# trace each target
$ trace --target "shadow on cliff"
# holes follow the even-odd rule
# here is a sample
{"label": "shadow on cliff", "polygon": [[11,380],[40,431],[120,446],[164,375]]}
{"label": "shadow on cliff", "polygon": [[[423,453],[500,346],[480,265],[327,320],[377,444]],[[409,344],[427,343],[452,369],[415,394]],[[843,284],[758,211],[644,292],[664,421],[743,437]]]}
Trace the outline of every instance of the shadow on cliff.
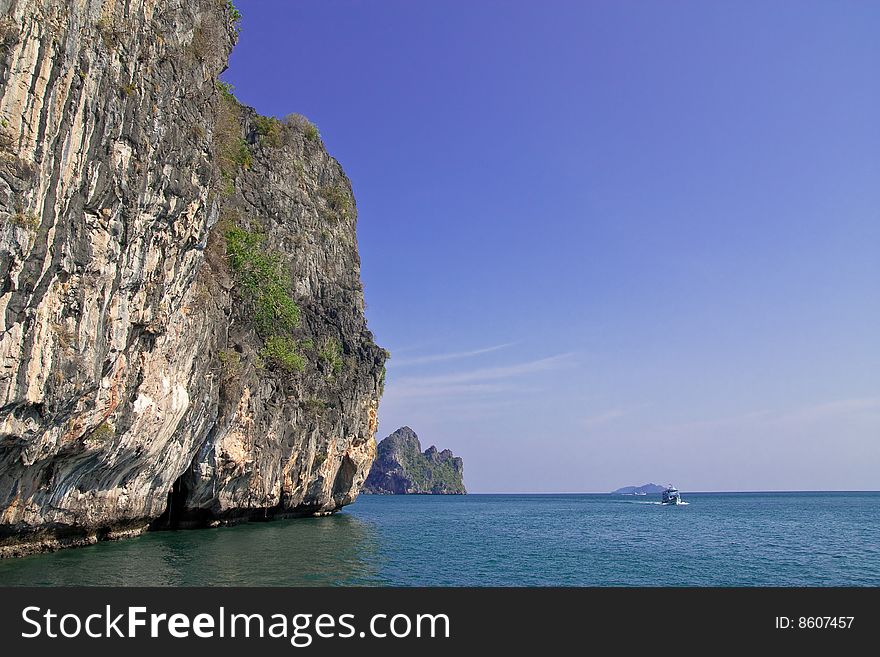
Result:
{"label": "shadow on cliff", "polygon": [[378,565],[380,561],[379,537],[373,525],[349,514],[343,513],[328,517],[254,524],[195,532],[152,532],[127,541],[102,543],[81,548],[0,561],[0,581],[9,586],[43,585],[214,586],[282,586],[381,585]]}
{"label": "shadow on cliff", "polygon": [[[266,522],[276,520],[308,517],[318,515],[331,515],[326,512],[322,512],[319,504],[302,504],[292,508],[282,503],[271,507],[264,507],[233,509],[225,513],[216,513],[214,509],[191,507],[191,491],[187,483],[189,479],[189,472],[185,472],[173,484],[167,496],[167,503],[165,511],[149,524],[149,531],[158,531],[192,529],[234,525],[252,522]],[[351,482],[357,471],[357,466],[349,457],[345,455],[334,480],[332,495],[339,508],[354,501],[350,494]]]}
{"label": "shadow on cliff", "polygon": [[201,518],[201,522],[193,516],[192,510],[188,510],[186,504],[189,494],[189,489],[185,482],[184,477],[180,477],[174,483],[168,495],[168,500],[166,509],[159,518],[155,519],[150,525],[150,531],[161,530],[173,530],[190,527],[203,526],[207,524],[207,513]]}

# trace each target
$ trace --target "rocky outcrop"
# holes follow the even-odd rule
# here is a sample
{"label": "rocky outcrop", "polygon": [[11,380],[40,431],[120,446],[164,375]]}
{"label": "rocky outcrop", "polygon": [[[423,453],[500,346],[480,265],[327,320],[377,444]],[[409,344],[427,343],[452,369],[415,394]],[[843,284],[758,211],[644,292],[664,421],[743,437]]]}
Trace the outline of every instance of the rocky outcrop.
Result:
{"label": "rocky outcrop", "polygon": [[667,487],[651,483],[640,486],[628,486],[620,488],[610,494],[631,495],[637,495],[658,494],[663,493]]}
{"label": "rocky outcrop", "polygon": [[433,446],[422,452],[418,437],[412,429],[406,426],[399,429],[381,441],[378,446],[378,454],[364,485],[363,492],[367,494],[465,494],[466,490],[463,481],[463,461],[447,449],[439,451]]}
{"label": "rocky outcrop", "polygon": [[149,527],[192,526],[285,516],[331,513],[355,498],[375,455],[376,415],[385,356],[366,327],[355,230],[356,212],[349,182],[338,163],[327,154],[314,127],[299,116],[283,122],[258,116],[216,82],[236,38],[235,11],[225,0],[82,0],[0,0],[0,357],[0,557],[135,534]]}

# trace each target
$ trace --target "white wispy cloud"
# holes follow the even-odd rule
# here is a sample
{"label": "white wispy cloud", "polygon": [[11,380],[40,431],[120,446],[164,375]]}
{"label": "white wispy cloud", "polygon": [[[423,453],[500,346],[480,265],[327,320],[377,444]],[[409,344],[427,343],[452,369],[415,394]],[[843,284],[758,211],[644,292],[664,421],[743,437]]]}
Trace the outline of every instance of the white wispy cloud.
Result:
{"label": "white wispy cloud", "polygon": [[689,422],[668,427],[668,431],[681,431],[719,429],[743,426],[753,427],[758,426],[776,427],[794,425],[802,425],[857,416],[869,415],[880,420],[880,397],[865,397],[859,398],[842,399],[816,403],[782,410],[774,410],[764,409],[727,417]]}
{"label": "white wispy cloud", "polygon": [[455,352],[436,354],[399,360],[392,358],[389,364],[392,367],[397,367],[426,364],[466,358],[472,357],[500,350],[514,345],[516,343],[506,343],[499,345],[468,351]]}
{"label": "white wispy cloud", "polygon": [[631,416],[651,405],[650,403],[632,403],[628,404],[614,406],[580,419],[578,425],[582,428],[588,431],[617,421]]}
{"label": "white wispy cloud", "polygon": [[782,421],[815,421],[844,416],[868,413],[880,413],[880,397],[869,397],[867,398],[852,398],[819,403],[795,409],[789,412],[781,414],[779,418]]}
{"label": "white wispy cloud", "polygon": [[448,384],[438,385],[416,381],[408,381],[389,385],[383,400],[390,397],[395,399],[471,397],[481,395],[495,395],[514,390],[514,386],[502,384],[478,383]]}
{"label": "white wispy cloud", "polygon": [[573,354],[560,354],[555,356],[503,366],[478,368],[439,375],[423,376],[390,377],[386,397],[397,399],[418,397],[427,398],[472,397],[479,395],[498,395],[515,391],[523,391],[523,379],[534,374],[562,369],[569,366],[572,362]]}
{"label": "white wispy cloud", "polygon": [[567,366],[571,361],[573,354],[568,353],[510,365],[475,369],[446,374],[420,377],[403,377],[397,380],[397,385],[401,386],[424,385],[430,386],[510,379],[543,371],[554,370]]}
{"label": "white wispy cloud", "polygon": [[621,418],[627,415],[629,411],[621,407],[612,408],[592,416],[582,419],[580,424],[582,428],[590,430],[609,423]]}
{"label": "white wispy cloud", "polygon": [[391,351],[392,355],[395,355],[403,353],[410,353],[416,351],[421,351],[437,343],[436,339],[425,343],[410,344],[403,346],[392,346]]}

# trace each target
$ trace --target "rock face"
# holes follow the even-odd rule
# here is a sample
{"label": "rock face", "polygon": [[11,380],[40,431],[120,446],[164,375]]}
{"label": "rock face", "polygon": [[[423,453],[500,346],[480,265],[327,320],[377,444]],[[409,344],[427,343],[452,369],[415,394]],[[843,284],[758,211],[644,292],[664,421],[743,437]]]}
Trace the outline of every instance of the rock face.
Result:
{"label": "rock face", "polygon": [[354,500],[375,456],[376,411],[383,384],[385,351],[376,346],[366,326],[350,183],[336,161],[327,154],[314,127],[299,116],[281,123],[241,106],[217,80],[236,38],[235,11],[225,0],[0,0],[0,453],[0,557],[135,534],[149,527],[182,527],[331,512]]}
{"label": "rock face", "polygon": [[418,437],[410,427],[402,427],[381,441],[378,446],[378,454],[363,488],[363,493],[374,494],[466,494],[463,478],[463,460],[459,457],[455,457],[449,449],[439,451],[433,446],[422,452]]}

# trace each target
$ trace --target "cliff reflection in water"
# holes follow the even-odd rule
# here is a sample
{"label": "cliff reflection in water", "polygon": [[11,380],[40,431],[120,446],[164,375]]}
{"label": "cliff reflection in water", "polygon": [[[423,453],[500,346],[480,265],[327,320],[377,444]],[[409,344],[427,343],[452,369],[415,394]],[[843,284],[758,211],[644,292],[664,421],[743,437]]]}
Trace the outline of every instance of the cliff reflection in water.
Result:
{"label": "cliff reflection in water", "polygon": [[0,561],[0,585],[223,586],[283,585],[287,586],[382,585],[377,569],[379,549],[375,530],[369,523],[345,513],[328,517],[246,524],[227,528],[156,532],[122,542],[107,542],[87,547]]}

